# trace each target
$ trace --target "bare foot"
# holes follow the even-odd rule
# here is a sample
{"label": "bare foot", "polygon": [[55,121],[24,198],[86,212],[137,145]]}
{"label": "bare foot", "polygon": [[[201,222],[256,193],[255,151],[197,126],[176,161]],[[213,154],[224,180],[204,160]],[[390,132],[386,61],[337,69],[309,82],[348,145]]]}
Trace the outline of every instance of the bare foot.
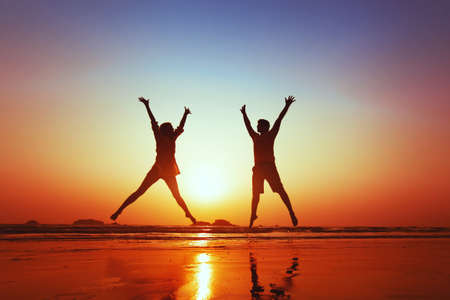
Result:
{"label": "bare foot", "polygon": [[194,224],[196,223],[196,219],[189,213],[190,214],[186,214],[186,217],[190,219],[193,225]]}
{"label": "bare foot", "polygon": [[291,215],[291,220],[294,227],[296,227],[298,225],[298,221],[295,215]]}
{"label": "bare foot", "polygon": [[114,221],[117,219],[120,214],[119,212],[115,212],[114,214],[110,216],[110,219]]}
{"label": "bare foot", "polygon": [[252,215],[250,219],[249,229],[250,228],[252,228],[254,221],[258,218],[257,215]]}

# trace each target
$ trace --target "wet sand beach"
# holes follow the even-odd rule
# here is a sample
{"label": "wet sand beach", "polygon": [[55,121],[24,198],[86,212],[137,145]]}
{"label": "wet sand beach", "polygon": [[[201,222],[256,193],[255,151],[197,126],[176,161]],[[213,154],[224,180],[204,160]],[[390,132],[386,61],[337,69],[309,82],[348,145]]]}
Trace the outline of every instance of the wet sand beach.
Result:
{"label": "wet sand beach", "polygon": [[437,234],[428,232],[419,238],[406,232],[385,234],[365,232],[360,238],[336,233],[325,235],[302,232],[230,233],[212,233],[207,230],[198,230],[202,232],[174,232],[148,233],[145,237],[136,233],[111,233],[99,235],[78,233],[0,234],[1,259],[0,292],[3,299],[444,299],[450,297],[450,239],[446,230]]}

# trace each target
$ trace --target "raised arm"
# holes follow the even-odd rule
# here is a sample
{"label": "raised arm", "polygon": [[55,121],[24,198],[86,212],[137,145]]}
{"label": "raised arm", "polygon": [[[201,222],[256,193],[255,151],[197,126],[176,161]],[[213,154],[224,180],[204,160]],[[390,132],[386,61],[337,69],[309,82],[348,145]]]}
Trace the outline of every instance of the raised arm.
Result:
{"label": "raised arm", "polygon": [[153,130],[156,135],[158,133],[159,127],[157,122],[150,108],[149,104],[149,100],[144,98],[145,97],[140,97],[139,100],[141,102],[145,105],[147,112],[151,121],[152,130]]}
{"label": "raised arm", "polygon": [[296,101],[294,96],[287,96],[289,97],[285,98],[285,106],[281,112],[280,113],[271,130],[272,133],[276,135],[278,132],[280,128],[281,122],[288,110],[291,104]]}
{"label": "raised arm", "polygon": [[184,130],[184,126],[187,118],[187,115],[191,114],[190,108],[184,107],[184,113],[182,118],[179,124],[179,125],[175,131],[175,132],[177,136],[181,134]]}
{"label": "raised arm", "polygon": [[240,110],[242,113],[245,125],[247,130],[249,134],[252,138],[257,135],[255,131],[254,131],[252,127],[249,119],[246,113],[246,105],[243,105]]}

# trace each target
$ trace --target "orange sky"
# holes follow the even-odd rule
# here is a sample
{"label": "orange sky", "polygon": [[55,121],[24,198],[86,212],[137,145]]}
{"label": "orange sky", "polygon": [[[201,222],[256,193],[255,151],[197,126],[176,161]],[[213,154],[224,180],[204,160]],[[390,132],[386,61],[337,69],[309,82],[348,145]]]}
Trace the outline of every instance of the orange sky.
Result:
{"label": "orange sky", "polygon": [[[5,66],[0,70],[1,180],[0,223],[21,223],[33,218],[43,223],[70,223],[79,218],[93,218],[107,221],[109,216],[138,185],[154,162],[155,146],[144,107],[136,101],[140,95],[152,98],[151,105],[157,120],[178,123],[186,104],[193,112],[177,145],[177,159],[182,173],[178,178],[181,192],[192,212],[200,220],[226,219],[236,224],[246,225],[250,215],[252,147],[238,108],[244,103],[254,126],[258,118],[266,118],[273,122],[283,106],[283,97],[292,94],[298,97],[284,120],[275,145],[275,153],[279,172],[302,225],[450,225],[450,98],[449,21],[438,14],[440,7],[398,9],[388,25],[379,23],[379,15],[394,13],[386,7],[376,13],[363,6],[354,11],[329,13],[315,6],[310,15],[295,16],[299,11],[281,7],[282,16],[266,8],[247,14],[240,12],[230,24],[228,14],[234,14],[234,8],[210,7],[215,18],[201,21],[202,10],[193,8],[183,12],[165,6],[114,8],[94,7],[86,16],[81,3],[72,7],[36,5],[30,14],[12,4],[4,10],[0,57]],[[119,221],[130,224],[189,224],[162,180],[125,211]],[[289,225],[288,214],[281,201],[267,186],[259,207],[257,225]],[[433,15],[437,25],[417,21],[412,27],[407,21],[412,13],[420,13],[426,19]],[[181,19],[166,26],[164,14],[177,14]],[[153,17],[145,21],[138,16],[150,8]],[[354,30],[362,16],[368,23]],[[315,16],[327,15],[328,24]]]}

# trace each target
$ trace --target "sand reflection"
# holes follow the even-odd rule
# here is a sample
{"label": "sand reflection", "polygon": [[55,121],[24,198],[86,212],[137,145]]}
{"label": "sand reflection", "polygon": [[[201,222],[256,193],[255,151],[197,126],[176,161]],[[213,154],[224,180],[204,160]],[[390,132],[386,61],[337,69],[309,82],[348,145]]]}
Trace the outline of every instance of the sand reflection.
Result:
{"label": "sand reflection", "polygon": [[188,271],[185,284],[177,290],[175,298],[178,299],[184,299],[207,300],[212,298],[212,290],[211,286],[213,279],[213,267],[211,262],[211,258],[210,254],[204,252],[195,254],[192,258],[193,259],[192,263],[187,265],[186,268]]}
{"label": "sand reflection", "polygon": [[290,296],[288,292],[292,289],[293,285],[293,278],[299,275],[298,268],[299,264],[298,257],[293,257],[291,261],[291,265],[287,268],[283,277],[282,278],[282,284],[269,283],[269,293],[264,294],[265,290],[264,287],[260,283],[257,270],[257,260],[254,253],[250,252],[249,257],[251,276],[252,285],[250,291],[252,299],[261,299],[262,297],[269,296],[273,299],[290,299],[291,295]]}
{"label": "sand reflection", "polygon": [[211,293],[210,286],[212,271],[211,265],[209,264],[210,256],[206,253],[202,253],[197,255],[196,259],[199,264],[195,276],[197,284],[197,290],[196,294],[195,299],[200,300],[209,299]]}

